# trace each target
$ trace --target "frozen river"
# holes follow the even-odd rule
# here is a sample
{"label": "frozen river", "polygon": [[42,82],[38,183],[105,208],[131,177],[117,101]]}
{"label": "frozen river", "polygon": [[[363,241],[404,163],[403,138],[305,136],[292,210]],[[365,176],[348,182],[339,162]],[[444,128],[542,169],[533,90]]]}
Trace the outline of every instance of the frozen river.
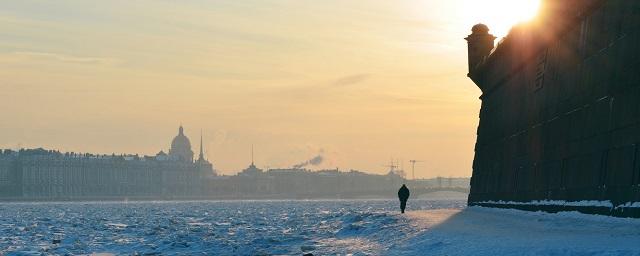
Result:
{"label": "frozen river", "polygon": [[[422,229],[410,219],[397,214],[398,203],[394,200],[361,200],[357,201],[234,201],[92,203],[0,203],[0,255],[83,254],[94,253],[127,254],[238,255],[299,255],[310,252],[316,255],[377,255],[406,242]],[[455,209],[465,208],[465,200],[414,200],[409,203],[408,210]]]}

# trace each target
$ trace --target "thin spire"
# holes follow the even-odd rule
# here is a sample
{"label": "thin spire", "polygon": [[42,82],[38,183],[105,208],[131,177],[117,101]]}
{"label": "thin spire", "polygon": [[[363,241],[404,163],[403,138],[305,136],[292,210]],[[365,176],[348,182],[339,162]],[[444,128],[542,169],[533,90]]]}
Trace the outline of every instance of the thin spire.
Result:
{"label": "thin spire", "polygon": [[204,160],[203,145],[203,135],[202,130],[201,128],[200,144],[200,151],[199,158],[200,160]]}
{"label": "thin spire", "polygon": [[253,167],[254,163],[254,146],[252,143],[251,150],[251,164]]}

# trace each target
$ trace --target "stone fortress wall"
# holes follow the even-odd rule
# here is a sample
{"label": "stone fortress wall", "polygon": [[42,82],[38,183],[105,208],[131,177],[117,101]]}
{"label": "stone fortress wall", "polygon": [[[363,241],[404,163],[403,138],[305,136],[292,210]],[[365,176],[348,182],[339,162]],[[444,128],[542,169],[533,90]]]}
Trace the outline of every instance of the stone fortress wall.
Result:
{"label": "stone fortress wall", "polygon": [[640,201],[640,1],[616,0],[546,0],[538,20],[517,26],[494,48],[493,39],[485,25],[476,25],[467,40],[469,44],[469,76],[482,91],[482,102],[469,200],[469,205],[479,205],[553,211],[568,210],[638,217],[640,212],[632,203]]}

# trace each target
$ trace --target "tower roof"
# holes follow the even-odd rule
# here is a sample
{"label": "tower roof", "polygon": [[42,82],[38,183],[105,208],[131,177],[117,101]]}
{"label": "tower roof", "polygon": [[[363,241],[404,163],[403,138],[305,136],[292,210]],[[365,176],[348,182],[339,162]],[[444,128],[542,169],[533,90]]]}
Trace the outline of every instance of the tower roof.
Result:
{"label": "tower roof", "polygon": [[487,34],[489,33],[489,29],[487,25],[481,23],[474,25],[472,28],[472,33],[475,34]]}

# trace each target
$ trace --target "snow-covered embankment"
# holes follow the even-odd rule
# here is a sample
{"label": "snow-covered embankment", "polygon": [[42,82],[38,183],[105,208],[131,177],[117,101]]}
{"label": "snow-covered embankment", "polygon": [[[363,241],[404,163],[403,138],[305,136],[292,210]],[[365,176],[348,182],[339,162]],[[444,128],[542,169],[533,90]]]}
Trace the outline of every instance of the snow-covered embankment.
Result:
{"label": "snow-covered embankment", "polygon": [[574,212],[566,212],[553,214],[540,212],[528,212],[516,210],[472,207],[462,210],[432,210],[411,212],[405,216],[419,228],[420,233],[389,249],[386,254],[391,255],[553,255],[640,255],[640,219],[628,219],[582,214]]}

